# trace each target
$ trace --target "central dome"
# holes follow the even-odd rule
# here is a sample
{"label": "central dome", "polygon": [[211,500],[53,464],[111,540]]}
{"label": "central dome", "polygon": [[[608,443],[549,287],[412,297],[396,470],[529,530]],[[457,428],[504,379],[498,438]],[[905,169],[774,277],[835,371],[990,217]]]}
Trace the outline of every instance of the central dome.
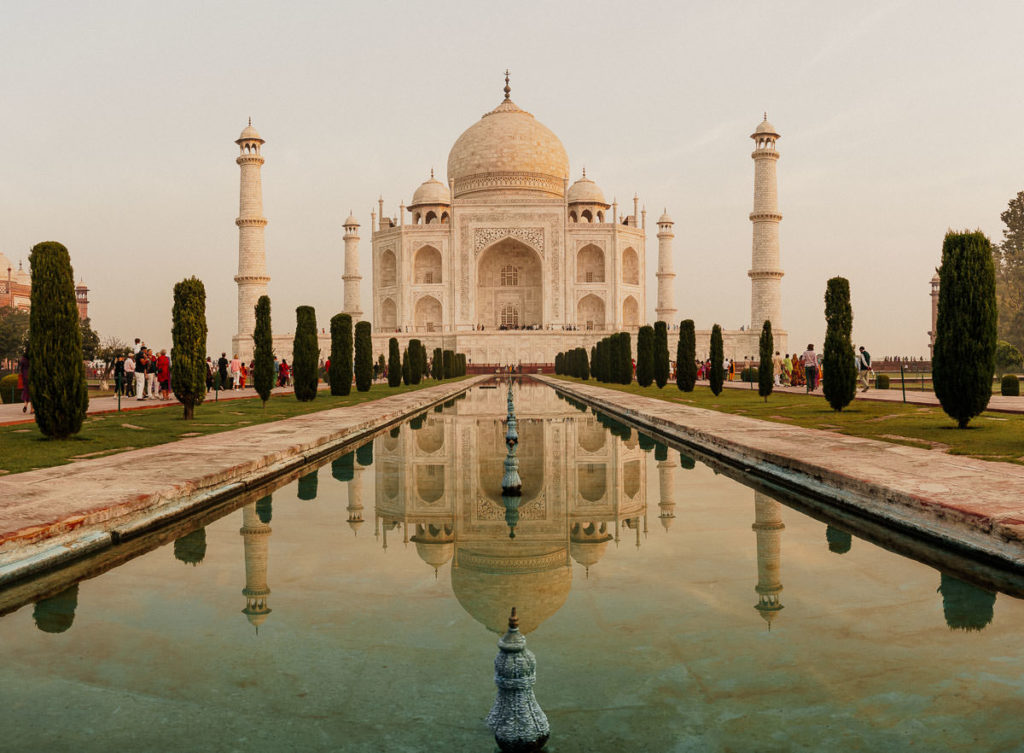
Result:
{"label": "central dome", "polygon": [[447,173],[455,197],[471,194],[532,192],[552,197],[563,197],[569,164],[567,154],[561,142],[553,132],[511,101],[506,94],[506,99],[463,133],[453,145],[448,158]]}

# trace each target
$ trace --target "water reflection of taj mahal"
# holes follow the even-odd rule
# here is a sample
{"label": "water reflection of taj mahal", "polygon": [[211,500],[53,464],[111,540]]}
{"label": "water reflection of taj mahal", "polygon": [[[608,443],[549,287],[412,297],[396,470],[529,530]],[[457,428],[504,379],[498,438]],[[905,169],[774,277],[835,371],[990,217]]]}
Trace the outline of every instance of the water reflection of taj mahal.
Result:
{"label": "water reflection of taj mahal", "polygon": [[[601,559],[610,543],[630,538],[638,548],[647,529],[647,457],[634,433],[624,441],[610,434],[591,413],[583,413],[559,398],[553,390],[530,390],[528,400],[517,398],[519,472],[522,479],[522,493],[512,540],[500,489],[506,452],[503,413],[505,390],[472,390],[453,410],[429,414],[375,440],[376,530],[384,547],[401,527],[403,539],[414,543],[421,559],[436,570],[450,562],[452,586],[458,601],[475,619],[497,633],[504,630],[510,604],[520,607],[521,629],[531,631],[561,607],[571,589],[573,560],[588,570]],[[669,493],[662,509],[662,522],[667,527],[672,515],[670,470],[665,479]]]}

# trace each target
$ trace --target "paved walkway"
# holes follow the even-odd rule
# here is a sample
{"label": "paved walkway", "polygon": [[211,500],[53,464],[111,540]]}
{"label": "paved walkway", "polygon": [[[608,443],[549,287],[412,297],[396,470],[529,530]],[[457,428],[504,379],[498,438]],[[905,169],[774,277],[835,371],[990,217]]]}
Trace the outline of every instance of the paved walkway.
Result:
{"label": "paved walkway", "polygon": [[724,459],[740,467],[787,486],[819,494],[860,513],[960,545],[1019,567],[1024,566],[1024,466],[988,461],[749,418],[542,376],[536,378],[597,407]]}
{"label": "paved walkway", "polygon": [[[993,394],[987,409],[994,412],[1013,413],[1024,413],[1024,396],[1012,397]],[[894,383],[894,387],[888,390],[869,389],[866,393],[858,390],[855,399],[882,402],[904,402],[903,395],[898,383]],[[934,393],[929,391],[918,391],[907,389],[905,402],[909,404],[938,406],[939,402]],[[723,382],[725,388],[757,391],[757,385],[743,382]],[[805,387],[797,387],[775,386],[773,391],[791,394],[807,394]],[[823,398],[823,390],[819,387],[813,394]],[[697,381],[699,385],[708,386],[708,381]]]}
{"label": "paved walkway", "polygon": [[56,550],[85,546],[110,546],[121,527],[134,533],[140,529],[140,521],[152,520],[171,508],[179,515],[212,503],[225,493],[236,493],[301,465],[333,449],[462,392],[489,377],[472,377],[345,407],[326,410],[216,434],[201,436],[76,463],[0,477],[0,583],[23,575],[22,562],[34,555],[33,569],[46,565],[46,557],[60,561],[63,552],[53,551],[39,559],[40,547]]}

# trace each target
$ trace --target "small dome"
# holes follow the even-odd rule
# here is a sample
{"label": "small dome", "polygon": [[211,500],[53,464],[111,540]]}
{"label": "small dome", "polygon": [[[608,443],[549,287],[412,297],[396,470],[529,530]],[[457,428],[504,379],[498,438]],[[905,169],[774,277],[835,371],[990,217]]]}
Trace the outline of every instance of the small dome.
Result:
{"label": "small dome", "polygon": [[411,538],[414,541],[417,553],[421,560],[436,570],[451,560],[454,554],[454,542],[450,541],[425,541],[415,536]]}
{"label": "small dome", "polygon": [[344,227],[348,227],[352,226],[359,227],[359,222],[354,216],[350,209],[350,214],[344,223]]}
{"label": "small dome", "polygon": [[599,204],[607,208],[609,207],[602,192],[595,182],[587,178],[584,170],[583,177],[572,184],[569,189],[567,195],[567,200],[569,204],[578,203],[590,203]]}
{"label": "small dome", "polygon": [[23,269],[19,262],[19,267],[12,275],[13,282],[20,284],[27,285],[31,285],[31,277],[29,273]]}
{"label": "small dome", "polygon": [[752,137],[753,138],[759,135],[773,135],[771,136],[780,137],[774,126],[765,118],[757,127]]}
{"label": "small dome", "polygon": [[448,206],[451,202],[451,196],[448,187],[433,177],[433,170],[430,178],[418,187],[414,194],[410,208],[420,205],[443,204]]}
{"label": "small dome", "polygon": [[666,209],[656,223],[661,224],[674,224],[673,221],[667,212],[667,209]]}
{"label": "small dome", "polygon": [[242,131],[237,141],[250,140],[256,140],[263,144],[264,142],[257,130],[253,127],[250,119],[248,124]]}

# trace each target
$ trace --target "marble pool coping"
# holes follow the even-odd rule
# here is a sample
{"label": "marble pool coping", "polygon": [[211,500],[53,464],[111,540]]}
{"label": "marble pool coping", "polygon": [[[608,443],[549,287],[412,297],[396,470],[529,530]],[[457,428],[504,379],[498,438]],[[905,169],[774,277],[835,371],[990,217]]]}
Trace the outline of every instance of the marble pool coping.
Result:
{"label": "marble pool coping", "polygon": [[228,496],[250,489],[464,392],[490,377],[477,376],[353,405],[316,412],[272,422],[120,453],[115,455],[0,477],[0,586],[25,578],[111,545],[217,503]]}
{"label": "marble pool coping", "polygon": [[684,446],[692,447],[794,491],[822,497],[840,507],[929,538],[945,545],[1017,568],[1024,566],[1024,466],[984,460],[750,418],[538,375],[536,379],[601,411],[626,420]]}

